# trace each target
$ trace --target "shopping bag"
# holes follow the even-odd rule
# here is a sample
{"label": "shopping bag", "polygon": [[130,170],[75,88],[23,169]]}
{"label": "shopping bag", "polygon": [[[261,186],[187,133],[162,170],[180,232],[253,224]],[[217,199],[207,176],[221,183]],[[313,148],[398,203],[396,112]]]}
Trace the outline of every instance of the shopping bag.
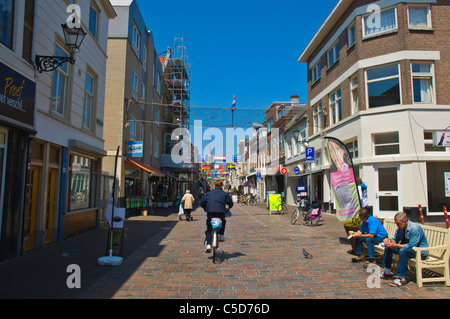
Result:
{"label": "shopping bag", "polygon": [[184,215],[184,209],[182,203],[179,207],[179,210],[178,215]]}

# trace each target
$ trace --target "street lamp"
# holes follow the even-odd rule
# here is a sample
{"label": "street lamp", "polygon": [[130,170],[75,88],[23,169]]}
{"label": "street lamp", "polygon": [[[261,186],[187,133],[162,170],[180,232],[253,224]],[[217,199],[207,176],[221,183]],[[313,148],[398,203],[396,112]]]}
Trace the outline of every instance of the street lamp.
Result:
{"label": "street lamp", "polygon": [[35,62],[37,69],[40,73],[45,72],[50,72],[58,68],[63,64],[68,62],[75,65],[74,53],[79,51],[79,49],[87,33],[83,29],[81,26],[79,28],[75,27],[71,28],[66,24],[61,24],[62,27],[66,44],[69,49],[70,56],[44,56],[36,55]]}

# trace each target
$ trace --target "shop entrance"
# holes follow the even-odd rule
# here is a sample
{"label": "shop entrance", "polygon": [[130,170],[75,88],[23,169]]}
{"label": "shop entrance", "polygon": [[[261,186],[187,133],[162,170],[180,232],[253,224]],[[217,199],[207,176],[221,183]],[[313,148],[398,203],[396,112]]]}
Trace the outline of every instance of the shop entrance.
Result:
{"label": "shop entrance", "polygon": [[25,218],[24,237],[26,238],[24,250],[28,251],[36,248],[36,236],[37,216],[38,208],[39,188],[40,174],[41,168],[36,166],[31,166],[29,174],[29,179],[27,184],[26,203]]}

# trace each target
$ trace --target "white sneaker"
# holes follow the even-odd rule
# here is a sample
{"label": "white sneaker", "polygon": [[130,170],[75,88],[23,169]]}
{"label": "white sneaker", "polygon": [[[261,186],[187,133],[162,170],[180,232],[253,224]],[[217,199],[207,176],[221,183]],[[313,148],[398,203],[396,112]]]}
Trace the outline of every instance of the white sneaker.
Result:
{"label": "white sneaker", "polygon": [[224,235],[219,235],[219,241],[221,242],[225,242],[225,238]]}
{"label": "white sneaker", "polygon": [[211,245],[206,245],[206,250],[205,251],[206,253],[210,253],[211,251]]}

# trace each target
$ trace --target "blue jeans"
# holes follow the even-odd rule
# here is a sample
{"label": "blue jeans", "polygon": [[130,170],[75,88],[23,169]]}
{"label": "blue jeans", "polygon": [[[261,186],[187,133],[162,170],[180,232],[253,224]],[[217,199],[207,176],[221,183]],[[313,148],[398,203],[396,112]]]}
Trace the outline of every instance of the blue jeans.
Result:
{"label": "blue jeans", "polygon": [[[416,257],[416,252],[411,248],[393,248],[391,249],[386,246],[383,258],[382,267],[390,269],[392,264],[392,254],[394,253],[399,255],[398,270],[398,275],[401,277],[406,277],[408,264],[408,259]],[[426,256],[422,255],[422,259],[426,259]]]}
{"label": "blue jeans", "polygon": [[363,242],[365,242],[367,247],[368,258],[371,259],[375,259],[375,248],[374,246],[379,244],[383,242],[384,238],[377,238],[379,237],[371,238],[367,238],[357,237],[356,239],[355,237],[356,243],[356,248],[355,250],[356,254],[361,255],[363,254]]}

